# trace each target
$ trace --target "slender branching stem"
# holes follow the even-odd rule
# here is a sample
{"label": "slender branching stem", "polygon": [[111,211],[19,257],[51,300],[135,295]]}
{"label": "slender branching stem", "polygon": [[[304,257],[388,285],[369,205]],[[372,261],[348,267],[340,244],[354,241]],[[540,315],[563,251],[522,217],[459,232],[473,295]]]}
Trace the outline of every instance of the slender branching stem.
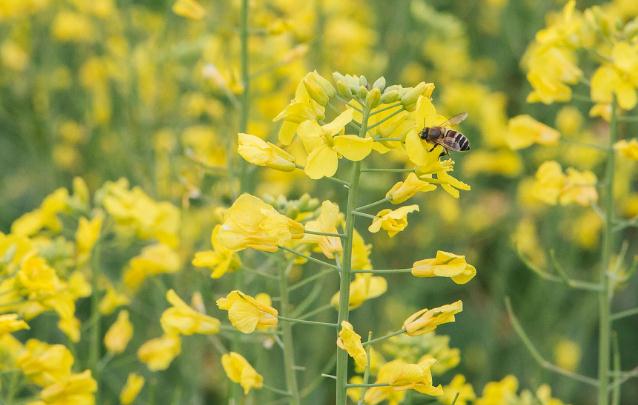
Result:
{"label": "slender branching stem", "polygon": [[[371,366],[370,350],[371,346],[367,345],[365,348],[366,356],[366,366],[364,372],[363,380],[363,384],[368,384],[370,376]],[[364,398],[367,391],[367,387],[364,387],[357,405],[364,405]],[[367,343],[372,339],[372,334],[371,330],[368,334]]]}
{"label": "slender branching stem", "polygon": [[283,246],[279,246],[279,248],[293,254],[304,258],[308,260],[322,265],[330,268],[337,269],[337,266],[332,264],[302,253],[298,252],[294,250]]}
{"label": "slender branching stem", "polygon": [[402,328],[402,329],[395,331],[374,339],[371,339],[363,343],[363,347],[368,346],[388,339],[392,337],[400,335],[404,333],[405,333],[405,329]]}
{"label": "slender branching stem", "polygon": [[361,211],[375,207],[389,201],[390,200],[386,197],[384,198],[379,200],[363,206],[359,207],[356,208],[356,211]]}
{"label": "slender branching stem", "polygon": [[379,121],[369,127],[368,130],[371,130],[379,126],[403,112],[403,109],[399,109],[399,110],[393,112]]}
{"label": "slender branching stem", "polygon": [[395,269],[368,269],[354,270],[351,272],[355,274],[358,273],[363,273],[382,274],[403,273],[410,273],[412,272],[412,268],[399,268]]}
{"label": "slender branching stem", "polygon": [[372,116],[382,112],[384,112],[393,108],[397,107],[402,106],[402,102],[401,101],[397,101],[397,102],[391,104],[387,106],[373,110],[370,114],[370,116]]}
{"label": "slender branching stem", "polygon": [[325,232],[306,230],[308,229],[304,230],[304,233],[309,234],[322,236],[335,237],[344,238],[345,236],[344,234],[338,233],[333,233]]}
{"label": "slender branching stem", "polygon": [[638,315],[638,307],[634,308],[618,312],[611,315],[610,318],[611,321],[616,321],[629,316]]}
{"label": "slender branching stem", "polygon": [[279,320],[287,322],[303,324],[319,326],[325,326],[333,328],[334,328],[338,327],[336,323],[331,323],[315,321],[306,320],[300,319],[290,318],[282,316],[278,316]]}
{"label": "slender branching stem", "polygon": [[[91,314],[90,321],[92,326],[91,329],[89,353],[88,362],[88,366],[91,370],[93,378],[97,381],[100,381],[100,370],[99,363],[101,348],[101,338],[100,318],[99,303],[100,299],[99,288],[99,282],[101,269],[100,258],[100,239],[94,245],[91,260]],[[95,393],[96,403],[99,403],[99,395],[100,391],[98,387]]]}
{"label": "slender branching stem", "polygon": [[[292,330],[292,326],[290,322],[283,322],[281,326],[282,331],[283,349],[286,383],[288,391],[290,395],[289,402],[292,405],[300,405],[300,399],[295,367],[294,342]],[[280,306],[280,313],[285,317],[290,311],[288,283],[288,275],[294,261],[290,261],[285,267],[281,269],[279,276]]]}

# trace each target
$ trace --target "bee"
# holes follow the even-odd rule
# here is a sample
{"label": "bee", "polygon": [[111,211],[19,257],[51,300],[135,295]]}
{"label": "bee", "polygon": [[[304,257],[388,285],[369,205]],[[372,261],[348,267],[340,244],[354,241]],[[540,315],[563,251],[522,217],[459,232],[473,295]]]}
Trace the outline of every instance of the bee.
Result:
{"label": "bee", "polygon": [[457,125],[466,119],[468,115],[467,112],[463,112],[454,116],[445,122],[437,126],[423,128],[420,133],[420,138],[428,142],[435,144],[430,151],[432,151],[437,145],[441,145],[444,149],[444,154],[449,154],[449,150],[456,151],[466,151],[470,150],[469,142],[466,136],[455,130],[445,127],[448,125],[450,126]]}

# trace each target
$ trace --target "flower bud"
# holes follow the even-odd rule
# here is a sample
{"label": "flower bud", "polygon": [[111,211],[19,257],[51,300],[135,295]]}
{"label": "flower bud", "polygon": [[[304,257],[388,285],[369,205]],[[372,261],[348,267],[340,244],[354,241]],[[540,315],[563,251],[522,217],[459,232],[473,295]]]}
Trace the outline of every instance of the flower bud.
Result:
{"label": "flower bud", "polygon": [[381,97],[381,91],[377,88],[373,88],[373,89],[369,91],[366,97],[366,103],[368,107],[369,108],[373,108],[379,105],[379,104]]}
{"label": "flower bud", "polygon": [[401,101],[405,109],[409,111],[413,111],[415,109],[417,100],[418,100],[419,96],[423,95],[427,97],[430,97],[434,89],[434,83],[429,83],[421,82],[416,86],[412,88],[407,90],[401,97]]}
{"label": "flower bud", "polygon": [[266,166],[275,169],[285,171],[291,171],[295,169],[295,158],[290,154],[284,150],[273,144],[265,141],[258,137],[253,135],[242,133],[238,133],[238,153],[247,161],[258,166]]}
{"label": "flower bud", "polygon": [[314,71],[304,76],[303,82],[306,89],[311,98],[320,104],[325,106],[329,101],[329,99],[335,95],[336,91],[333,85],[315,71]]}
{"label": "flower bud", "polygon": [[357,92],[357,96],[361,99],[365,99],[367,96],[368,91],[366,87],[362,85],[358,88]]}
{"label": "flower bud", "polygon": [[339,95],[348,99],[352,98],[352,94],[353,95],[351,90],[345,83],[341,81],[337,81],[336,84],[336,88],[337,92]]}
{"label": "flower bud", "polygon": [[362,86],[366,87],[368,86],[368,82],[366,77],[362,75],[360,76],[359,77],[359,84]]}
{"label": "flower bud", "polygon": [[394,102],[399,100],[400,99],[400,95],[398,90],[393,90],[391,91],[385,91],[383,95],[381,97],[381,103],[386,104]]}
{"label": "flower bud", "polygon": [[444,305],[436,308],[430,309],[426,308],[416,312],[406,319],[402,327],[409,336],[416,336],[432,332],[440,325],[446,323],[455,322],[455,314],[456,314],[462,311],[462,301],[459,300],[451,304]]}
{"label": "flower bud", "polygon": [[374,82],[372,87],[374,88],[378,88],[381,91],[383,91],[386,85],[386,79],[382,76],[381,76]]}

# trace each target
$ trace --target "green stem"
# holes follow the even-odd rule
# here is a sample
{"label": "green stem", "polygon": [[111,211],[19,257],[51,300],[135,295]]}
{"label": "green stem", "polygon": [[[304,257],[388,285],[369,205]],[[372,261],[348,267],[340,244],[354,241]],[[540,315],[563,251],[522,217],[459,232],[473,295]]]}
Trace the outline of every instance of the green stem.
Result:
{"label": "green stem", "polygon": [[336,233],[322,232],[318,231],[304,230],[304,233],[314,235],[324,236],[333,237],[339,237],[341,238],[346,236],[344,234]]}
{"label": "green stem", "polygon": [[369,130],[371,130],[381,125],[387,121],[393,118],[399,114],[403,112],[403,109],[399,109],[399,110],[393,112],[379,121],[367,128]]}
{"label": "green stem", "polygon": [[413,268],[399,268],[397,269],[381,269],[377,270],[375,269],[371,269],[353,270],[352,273],[363,273],[382,274],[403,273],[408,273],[412,272]]}
{"label": "green stem", "polygon": [[331,274],[334,272],[333,271],[326,271],[318,272],[308,277],[297,283],[290,286],[289,291],[292,291],[302,287],[312,282],[317,279],[329,274]]}
{"label": "green stem", "polygon": [[330,304],[326,304],[326,305],[321,306],[310,311],[304,314],[299,316],[298,319],[304,320],[317,314],[327,310],[334,307]]}
{"label": "green stem", "polygon": [[416,168],[365,168],[360,171],[365,172],[378,172],[397,173],[414,172]]}
{"label": "green stem", "polygon": [[[364,372],[363,380],[363,384],[368,384],[369,382],[371,366],[370,350],[371,346],[368,345],[365,349],[366,355],[366,366]],[[361,393],[360,400],[358,401],[358,405],[364,405],[364,398],[368,388],[364,388]],[[367,341],[368,343],[372,338],[372,333],[373,332],[369,331]]]}
{"label": "green stem", "polygon": [[614,244],[613,224],[614,216],[614,186],[615,152],[613,148],[617,135],[617,110],[616,101],[612,100],[612,107],[607,156],[607,163],[605,173],[605,184],[604,207],[605,218],[603,232],[602,258],[600,274],[600,281],[601,289],[599,293],[599,343],[598,376],[598,405],[607,405],[609,398],[608,388],[609,384],[610,352],[610,302],[612,294],[608,272],[612,259],[612,252]]}
{"label": "green stem", "polygon": [[325,326],[334,328],[338,327],[336,323],[331,323],[315,321],[312,321],[300,319],[290,318],[283,316],[278,316],[279,320],[291,323],[307,324],[310,325]]}
{"label": "green stem", "polygon": [[373,215],[356,211],[353,211],[353,215],[358,216],[364,217],[367,218],[373,219],[377,218]]}
{"label": "green stem", "polygon": [[99,399],[100,377],[100,369],[99,364],[101,343],[100,338],[99,284],[100,272],[100,240],[98,240],[93,247],[91,268],[92,272],[91,277],[91,314],[90,321],[92,325],[90,339],[88,366],[91,370],[92,376],[98,383],[97,389],[95,393],[95,399],[96,403],[100,403]]}
{"label": "green stem", "polygon": [[[343,256],[340,277],[338,325],[349,319],[349,310],[350,288],[352,264],[352,254],[353,238],[356,218],[354,214],[358,195],[361,170],[361,162],[353,162],[350,186],[348,193],[347,204],[345,213],[346,219],[346,237],[343,246]],[[348,376],[348,355],[346,351],[338,350],[336,369],[337,373],[336,388],[336,404],[341,405],[346,403],[346,387]],[[359,135],[362,138],[366,136],[370,108],[366,105],[363,110],[362,123]]]}
{"label": "green stem", "polygon": [[[619,345],[618,341],[618,337],[616,333],[614,333],[613,338],[613,342],[612,346],[613,350],[613,368],[616,375],[620,371],[621,367],[621,359]],[[620,405],[621,393],[621,385],[615,385],[612,387],[610,387],[612,392],[612,399],[611,401],[612,405]]]}
{"label": "green stem", "polygon": [[[242,0],[240,14],[240,65],[242,85],[241,104],[239,124],[239,132],[245,133],[247,130],[250,113],[250,82],[249,59],[249,27],[248,23],[249,9],[249,0]],[[240,189],[240,193],[248,190],[248,166],[243,159],[239,159]]]}
{"label": "green stem", "polygon": [[399,101],[382,108],[380,108],[375,110],[370,113],[370,116],[376,115],[377,114],[388,110],[397,107],[402,106],[402,102],[400,101]]}
{"label": "green stem", "polygon": [[403,329],[398,330],[377,338],[369,340],[363,343],[363,346],[366,346],[383,341],[395,336],[405,333],[405,329],[401,328]]}
{"label": "green stem", "polygon": [[379,205],[389,201],[390,200],[386,197],[382,199],[366,205],[359,207],[356,208],[356,211],[362,211],[366,209],[372,208]]}
{"label": "green stem", "polygon": [[[300,405],[300,399],[295,368],[294,343],[292,331],[292,325],[288,322],[284,322],[281,326],[282,331],[284,364],[287,389],[290,395],[289,402],[292,405]],[[288,274],[293,264],[292,260],[280,273],[279,277],[280,303],[280,313],[284,316],[288,315],[289,310],[288,283]]]}
{"label": "green stem", "polygon": [[620,319],[634,315],[638,315],[638,307],[618,312],[611,315],[610,320],[612,321],[616,321]]}
{"label": "green stem", "polygon": [[317,259],[313,257],[296,251],[283,246],[279,246],[279,248],[288,252],[304,258],[308,260],[334,269],[338,269],[338,267],[337,266],[330,263],[325,262],[319,259]]}

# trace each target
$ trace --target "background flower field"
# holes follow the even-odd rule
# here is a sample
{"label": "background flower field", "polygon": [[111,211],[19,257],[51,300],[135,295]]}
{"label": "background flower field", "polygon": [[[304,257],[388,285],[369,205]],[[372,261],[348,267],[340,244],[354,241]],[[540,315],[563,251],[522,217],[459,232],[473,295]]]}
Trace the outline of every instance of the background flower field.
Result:
{"label": "background flower field", "polygon": [[[634,1],[403,0],[387,1],[196,0],[127,1],[107,0],[0,0],[0,404],[311,404],[357,403],[490,405],[627,404],[638,403],[638,297],[637,293],[638,162],[638,4]],[[469,139],[471,150],[443,155],[444,148],[418,138],[422,128],[439,126],[462,111],[469,117],[455,128]]]}

